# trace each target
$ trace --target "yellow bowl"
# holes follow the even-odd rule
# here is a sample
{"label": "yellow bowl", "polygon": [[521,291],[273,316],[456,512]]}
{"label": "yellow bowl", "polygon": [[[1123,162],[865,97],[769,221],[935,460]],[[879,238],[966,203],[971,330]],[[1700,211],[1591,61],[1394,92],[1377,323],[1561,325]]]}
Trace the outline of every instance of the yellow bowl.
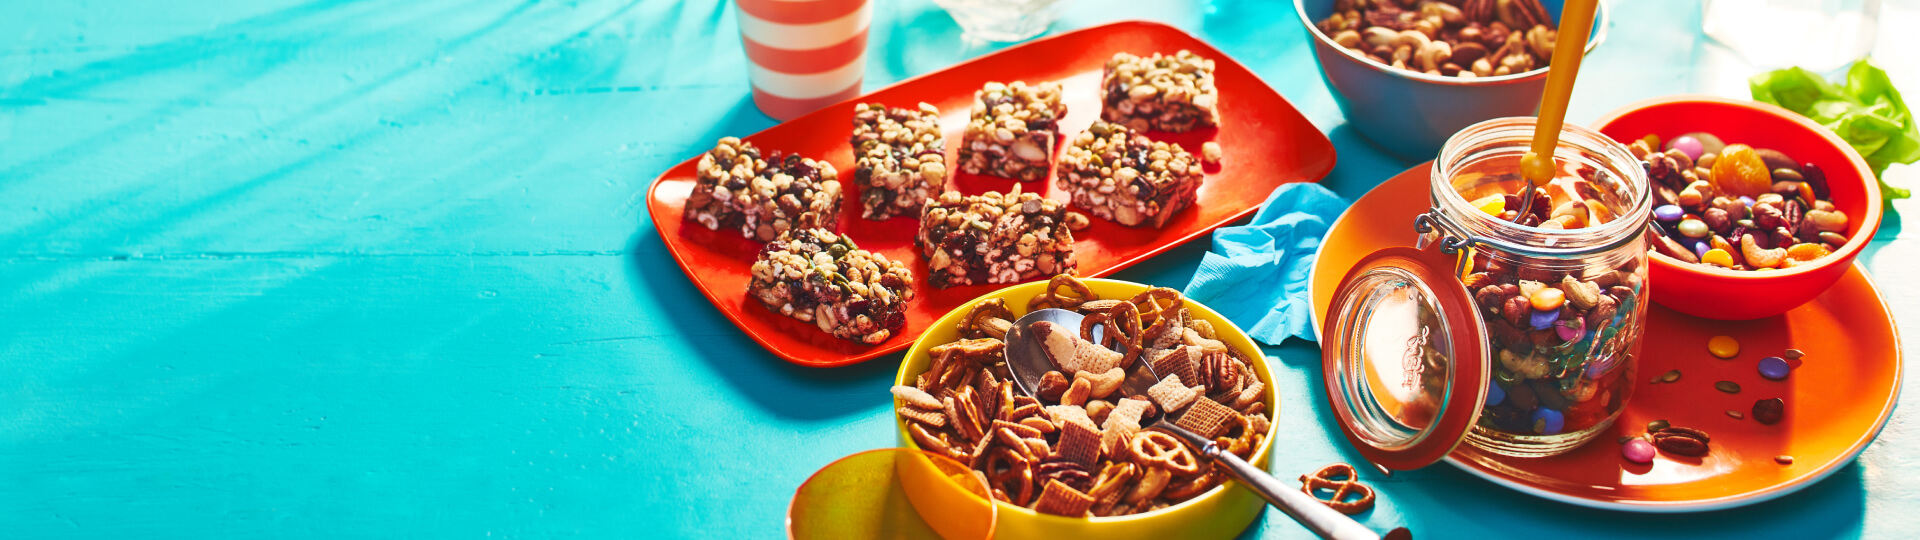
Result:
{"label": "yellow bowl", "polygon": [[[998,514],[995,538],[1003,540],[1058,540],[1066,538],[1099,538],[1106,540],[1224,539],[1237,536],[1259,516],[1266,503],[1240,483],[1231,481],[1177,505],[1146,513],[1113,517],[1071,518],[1040,513],[997,501]],[[1044,293],[1047,282],[1032,282],[1008,287],[982,296],[945,315],[922,333],[907,354],[893,384],[910,386],[932,364],[928,348],[958,340],[957,325],[974,303],[992,298],[1001,298],[1016,315],[1025,315],[1028,300]],[[1247,356],[1258,378],[1267,390],[1263,398],[1272,421],[1262,443],[1256,448],[1251,463],[1265,469],[1269,459],[1271,444],[1277,431],[1278,406],[1272,374],[1260,350],[1235,324],[1203,305],[1190,301],[1184,303],[1194,317],[1208,321],[1216,331],[1216,337]],[[1108,279],[1082,279],[1100,298],[1129,298],[1151,287],[1142,284]],[[903,446],[920,449],[907,433],[905,422],[896,413],[896,428]],[[896,409],[905,405],[896,397]]]}

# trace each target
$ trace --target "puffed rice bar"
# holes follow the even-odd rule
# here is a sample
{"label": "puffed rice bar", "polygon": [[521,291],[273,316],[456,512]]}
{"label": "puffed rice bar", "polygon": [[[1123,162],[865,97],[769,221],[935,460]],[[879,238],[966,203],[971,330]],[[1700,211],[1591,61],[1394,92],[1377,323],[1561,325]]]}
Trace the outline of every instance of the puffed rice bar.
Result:
{"label": "puffed rice bar", "polygon": [[918,216],[926,199],[944,185],[947,171],[944,161],[945,144],[938,124],[939,110],[928,103],[920,103],[917,109],[887,108],[884,104],[856,104],[851,146],[856,157],[854,179],[861,192],[864,219],[883,220],[898,216]]}
{"label": "puffed rice bar", "polygon": [[859,249],[850,238],[822,229],[793,229],[764,246],[752,268],[748,293],[774,311],[801,321],[814,322],[822,330],[836,337],[876,344],[883,342],[904,324],[906,308],[914,296],[911,267],[903,262],[889,260],[882,255]]}
{"label": "puffed rice bar", "polygon": [[1123,52],[1110,59],[1103,70],[1102,87],[1102,119],[1127,126],[1138,131],[1157,130],[1171,132],[1181,132],[1219,125],[1217,108],[1218,92],[1214,80],[1215,62],[1182,49],[1170,57],[1156,53],[1147,58]]}
{"label": "puffed rice bar", "polygon": [[975,94],[969,121],[958,156],[962,169],[971,174],[983,174],[1024,181],[1041,181],[1048,175],[1059,133],[1057,122],[1067,114],[1067,107],[1061,100],[1061,85],[1054,81],[1030,86],[1019,80],[1009,84],[990,82]]}
{"label": "puffed rice bar", "polygon": [[1098,217],[1132,227],[1145,225],[1160,228],[1174,215],[1191,205],[1204,176],[1199,160],[1176,144],[1154,141],[1122,125],[1097,120],[1088,130],[1077,135],[1065,151],[1060,164],[1057,187],[1070,193],[1073,205]]}
{"label": "puffed rice bar", "polygon": [[835,229],[841,201],[841,190],[835,169],[829,163],[776,152],[764,160],[756,147],[735,137],[725,137],[699,160],[697,181],[685,204],[684,217],[712,230],[737,229],[748,238],[763,242],[772,241],[783,232],[796,228]]}
{"label": "puffed rice bar", "polygon": [[1017,184],[1011,193],[990,192],[976,196],[963,196],[957,192],[944,192],[927,206],[922,215],[921,228],[914,242],[928,262],[928,283],[936,288],[989,283],[1013,283],[1056,274],[1072,274],[1076,269],[1072,232],[1088,225],[1086,216],[1069,211],[1065,204],[1030,193],[1021,193]]}

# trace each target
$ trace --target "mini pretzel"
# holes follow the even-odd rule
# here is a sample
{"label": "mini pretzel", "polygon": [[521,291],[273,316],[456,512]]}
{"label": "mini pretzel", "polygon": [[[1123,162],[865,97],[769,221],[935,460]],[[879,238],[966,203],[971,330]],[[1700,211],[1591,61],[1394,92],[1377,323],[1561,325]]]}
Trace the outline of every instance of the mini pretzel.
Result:
{"label": "mini pretzel", "polygon": [[1245,416],[1235,416],[1235,422],[1240,426],[1240,435],[1236,437],[1221,437],[1214,439],[1217,445],[1231,453],[1246,459],[1255,446],[1256,430],[1251,419]]}
{"label": "mini pretzel", "polygon": [[1142,325],[1137,308],[1133,304],[1123,302],[1115,305],[1106,312],[1093,313],[1082,320],[1080,335],[1084,340],[1093,341],[1092,332],[1094,326],[1104,324],[1106,328],[1099,343],[1104,347],[1111,349],[1117,344],[1125,347],[1125,356],[1121,362],[1121,366],[1129,366],[1144,351]]}
{"label": "mini pretzel", "polygon": [[1182,442],[1170,435],[1157,431],[1144,431],[1135,435],[1131,442],[1132,459],[1135,463],[1144,467],[1158,467],[1183,477],[1195,474],[1200,471],[1200,465],[1193,454]]}
{"label": "mini pretzel", "polygon": [[1018,455],[1005,448],[996,448],[987,459],[985,469],[992,472],[987,473],[993,487],[1003,492],[1011,504],[1024,507],[1031,503],[1034,493],[1033,471],[1029,463],[1022,461]]}
{"label": "mini pretzel", "polygon": [[1151,325],[1144,332],[1144,338],[1152,339],[1157,337],[1171,326],[1170,318],[1174,317],[1185,301],[1178,291],[1164,287],[1154,287],[1133,297],[1130,301],[1135,306],[1142,324]]}
{"label": "mini pretzel", "polygon": [[976,303],[959,325],[960,334],[966,337],[985,336],[1002,340],[1017,317],[1006,307],[1004,299],[993,298]]}
{"label": "mini pretzel", "polygon": [[[1043,294],[1030,299],[1028,305],[1028,311],[1049,308],[1056,308],[1072,310],[1077,308],[1085,302],[1097,299],[1095,295],[1086,285],[1070,275],[1060,274],[1050,280]],[[1058,294],[1063,286],[1070,289],[1077,297]]]}
{"label": "mini pretzel", "polygon": [[[1356,471],[1351,465],[1344,463],[1336,463],[1324,467],[1313,474],[1300,476],[1303,492],[1341,513],[1353,515],[1367,511],[1373,507],[1375,500],[1375,493],[1370,487],[1358,481]],[[1332,497],[1321,500],[1315,492],[1322,489],[1333,491]],[[1346,500],[1349,495],[1358,495],[1358,499]]]}

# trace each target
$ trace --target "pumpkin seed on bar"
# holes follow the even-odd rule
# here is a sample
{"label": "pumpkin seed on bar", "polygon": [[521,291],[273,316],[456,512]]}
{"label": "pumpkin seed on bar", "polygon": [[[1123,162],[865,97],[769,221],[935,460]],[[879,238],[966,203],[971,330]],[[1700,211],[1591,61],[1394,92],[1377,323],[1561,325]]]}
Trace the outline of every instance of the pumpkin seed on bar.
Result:
{"label": "pumpkin seed on bar", "polygon": [[1741,390],[1740,385],[1731,381],[1720,381],[1715,383],[1715,388],[1723,392],[1731,394],[1738,394]]}

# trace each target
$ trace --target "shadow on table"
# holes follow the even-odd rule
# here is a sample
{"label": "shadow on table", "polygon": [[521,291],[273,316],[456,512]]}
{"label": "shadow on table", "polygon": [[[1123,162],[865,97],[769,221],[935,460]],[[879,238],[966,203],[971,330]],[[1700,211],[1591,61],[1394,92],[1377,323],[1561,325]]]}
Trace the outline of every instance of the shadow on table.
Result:
{"label": "shadow on table", "polygon": [[904,353],[889,355],[839,368],[811,368],[791,364],[767,352],[749,337],[739,331],[693,285],[668,252],[656,229],[649,225],[641,227],[631,251],[629,268],[634,272],[633,280],[647,288],[633,291],[646,303],[649,296],[663,305],[681,307],[666,318],[679,334],[702,342],[688,350],[756,406],[775,417],[798,419],[822,419],[849,415],[881,406],[890,396],[887,389]]}

